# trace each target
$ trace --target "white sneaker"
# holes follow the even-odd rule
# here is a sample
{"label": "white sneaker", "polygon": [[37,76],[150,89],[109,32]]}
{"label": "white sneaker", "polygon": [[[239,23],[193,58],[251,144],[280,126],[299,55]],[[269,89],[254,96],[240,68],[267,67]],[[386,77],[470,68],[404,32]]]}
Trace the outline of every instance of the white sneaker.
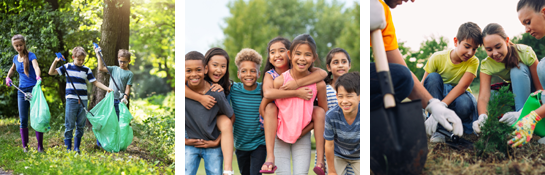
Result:
{"label": "white sneaker", "polygon": [[445,143],[445,136],[438,132],[435,132],[430,139],[430,142],[433,143]]}

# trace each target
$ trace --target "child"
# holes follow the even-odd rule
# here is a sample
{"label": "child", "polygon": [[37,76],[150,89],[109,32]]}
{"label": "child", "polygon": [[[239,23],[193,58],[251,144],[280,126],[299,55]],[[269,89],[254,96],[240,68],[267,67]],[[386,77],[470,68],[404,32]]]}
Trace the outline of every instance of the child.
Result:
{"label": "child", "polygon": [[[76,134],[74,142],[74,151],[79,153],[80,151],[79,147],[83,136],[86,117],[85,109],[81,105],[82,102],[86,109],[87,103],[87,86],[86,81],[90,81],[94,85],[109,92],[114,91],[96,80],[92,73],[91,69],[83,65],[87,54],[83,48],[78,46],[73,49],[72,52],[73,63],[67,63],[60,67],[55,69],[56,65],[62,59],[57,57],[52,64],[49,70],[49,75],[55,75],[59,74],[67,77],[66,81],[66,98],[65,121],[64,143],[67,147],[67,151],[71,151],[72,139],[73,135],[72,134],[74,127],[76,127]],[[81,97],[81,102],[79,100]]]}
{"label": "child", "polygon": [[[326,76],[327,73],[323,70],[319,68],[312,67],[310,71],[312,72],[309,76],[302,78],[297,81],[288,81],[285,85],[281,87],[282,90],[273,88],[273,80],[286,71],[291,68],[289,61],[288,50],[291,45],[290,41],[281,37],[276,37],[269,42],[267,50],[268,52],[268,60],[262,73],[264,75],[262,79],[263,85],[263,99],[260,105],[260,119],[264,125],[267,154],[267,160],[262,167],[261,173],[267,174],[274,173],[276,169],[274,152],[275,138],[277,131],[277,116],[278,110],[273,100],[281,98],[296,97],[307,100],[309,100],[312,96],[311,90],[305,87],[299,88],[300,87],[305,86],[322,81]],[[317,141],[323,140],[322,135],[317,133],[323,133],[323,127],[316,126],[315,136]],[[314,122],[311,122],[303,131],[303,136],[312,129],[314,128]],[[323,155],[323,149],[321,149],[323,144],[317,144],[317,154]],[[315,121],[322,121],[322,124],[324,119],[317,118],[312,120]],[[317,162],[323,164],[323,158],[320,158]],[[312,117],[320,117],[318,114]],[[321,166],[320,168],[325,168],[325,166]]]}
{"label": "child", "polygon": [[359,107],[360,97],[359,88],[360,90],[359,81],[360,77],[358,72],[350,72],[352,73],[347,73],[338,78],[334,86],[337,93],[337,97],[339,105],[329,110],[326,114],[326,120],[324,136],[326,140],[325,145],[329,171],[329,175],[344,174],[343,170],[348,167],[348,164],[351,164],[356,175],[360,174],[359,168],[360,166],[360,130],[360,112]]}
{"label": "child", "polygon": [[[208,109],[197,101],[185,97],[185,104],[186,109],[185,126],[186,135],[185,144],[185,174],[196,174],[199,164],[201,158],[204,158],[206,170],[207,174],[221,174],[222,151],[223,147],[217,148],[217,143],[216,141],[220,134],[216,122],[220,119],[215,117],[220,113],[224,114],[228,117],[234,117],[233,111],[229,105],[223,93],[210,91],[211,83],[204,81],[205,74],[208,72],[205,62],[204,56],[195,50],[186,54],[185,62],[186,68],[185,80],[189,89],[194,92],[204,95],[209,95],[217,99],[217,104]],[[229,169],[223,172],[225,174],[234,174],[233,169]],[[222,134],[226,134],[227,130]],[[232,168],[226,166],[225,168]],[[224,151],[224,156],[226,156]]]}
{"label": "child", "polygon": [[480,114],[478,120],[473,123],[473,127],[477,133],[480,132],[480,128],[487,118],[487,108],[490,97],[491,89],[491,79],[492,75],[498,76],[508,83],[511,83],[512,90],[515,96],[515,110],[520,111],[532,91],[543,90],[542,85],[539,79],[537,69],[539,62],[534,51],[528,46],[520,44],[514,44],[510,41],[502,27],[496,23],[491,23],[486,26],[482,32],[483,44],[488,55],[488,57],[483,60],[481,65],[479,97],[478,104],[478,113]]}
{"label": "child", "polygon": [[[310,123],[312,119],[319,118],[324,119],[327,110],[326,85],[322,80],[321,82],[305,86],[304,87],[312,90],[312,96],[310,100],[306,100],[296,97],[277,99],[275,102],[278,107],[278,122],[277,137],[275,141],[275,155],[281,161],[278,161],[279,174],[285,174],[289,173],[291,169],[290,162],[290,155],[293,156],[294,167],[293,168],[294,174],[308,174],[308,167],[310,163],[309,156],[310,158],[310,134],[305,134],[301,131]],[[291,80],[297,80],[310,75],[310,69],[318,56],[316,52],[316,45],[314,40],[309,34],[304,34],[296,37],[293,42],[288,53],[293,68],[285,72],[274,80],[274,88],[278,89]],[[322,128],[320,133],[316,132],[316,135],[323,134],[323,130],[324,120],[320,121],[314,121],[317,131],[320,124]],[[314,170],[317,174],[324,174],[324,164],[319,162],[320,167],[315,167]],[[323,158],[323,136],[321,141],[316,141],[317,148],[321,144],[322,148],[321,153],[317,151],[319,155],[318,158]],[[314,108],[313,101],[318,98],[319,107]]]}
{"label": "child", "polygon": [[[227,71],[229,66],[229,57],[226,51],[220,48],[210,48],[205,55],[205,66],[207,72],[203,79],[214,84],[211,87],[211,91],[219,92],[224,91],[224,97],[229,98],[230,87],[229,72]],[[232,169],[233,141],[233,124],[235,117],[229,118],[225,115],[218,115],[217,122],[217,126],[221,132],[218,142],[220,141],[224,159],[224,168],[230,172]],[[202,104],[207,109],[211,109],[217,101],[214,97],[210,95],[200,94],[192,90],[186,86],[186,97],[190,99],[195,100]]]}
{"label": "child", "polygon": [[[461,25],[454,40],[455,48],[434,53],[429,59],[424,67],[425,73],[422,79],[422,83],[428,92],[435,98],[441,100],[443,104],[454,111],[461,120],[466,134],[471,134],[473,131],[470,124],[477,118],[475,105],[476,101],[469,88],[469,86],[476,76],[477,71],[479,64],[478,58],[474,56],[478,47],[482,44],[481,31],[478,25],[472,22],[468,22]],[[433,117],[429,117],[426,121],[426,125],[432,125],[435,127],[426,127],[429,135],[433,134],[430,140],[432,143],[445,142],[445,137],[441,134],[435,131],[437,124]]]}
{"label": "child", "polygon": [[256,82],[260,75],[259,70],[262,60],[262,56],[257,52],[255,50],[246,48],[241,50],[236,56],[235,63],[238,69],[237,75],[241,82],[233,83],[230,89],[230,99],[234,112],[237,117],[234,124],[234,139],[237,159],[239,167],[240,173],[244,175],[250,175],[259,174],[262,165],[265,161],[266,155],[265,139],[263,130],[260,129],[258,117],[259,115],[259,106],[262,100],[261,91],[262,84]]}
{"label": "child", "polygon": [[[38,65],[37,58],[35,54],[27,50],[26,43],[24,36],[18,34],[13,36],[11,40],[14,48],[19,54],[14,56],[12,66],[8,72],[6,79],[6,85],[10,87],[12,82],[10,78],[11,74],[16,71],[20,74],[19,88],[26,93],[31,93],[33,88],[37,82],[37,80],[41,80],[41,73],[40,69]],[[18,106],[20,121],[20,134],[22,139],[22,143],[24,152],[28,152],[28,125],[30,106],[30,101],[25,100],[25,96],[22,92],[18,91]],[[43,133],[41,132],[35,131],[36,138],[38,143],[37,152],[44,152],[43,143]]]}

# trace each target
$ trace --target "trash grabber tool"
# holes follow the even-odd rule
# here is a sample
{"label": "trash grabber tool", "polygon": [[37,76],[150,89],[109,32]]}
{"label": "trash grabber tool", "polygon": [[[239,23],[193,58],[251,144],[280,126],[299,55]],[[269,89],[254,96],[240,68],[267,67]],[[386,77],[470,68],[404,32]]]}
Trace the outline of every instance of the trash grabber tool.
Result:
{"label": "trash grabber tool", "polygon": [[[87,112],[85,113],[90,113],[94,118],[94,114],[87,110],[87,109],[84,104],[83,104],[80,96],[76,89],[75,85],[74,85],[72,80],[66,68],[63,63],[63,65],[60,67],[64,68],[66,74],[71,84],[74,89],[74,91],[76,94],[78,98],[78,103],[82,105],[82,108]],[[58,57],[63,61],[66,63],[66,60],[64,58],[61,53],[56,53],[57,57]]]}
{"label": "trash grabber tool", "polygon": [[112,76],[111,72],[107,68],[107,66],[103,58],[103,54],[102,54],[100,46],[97,45],[99,44],[93,43],[96,49],[97,47],[99,50],[98,52],[100,56],[100,58],[102,61],[107,70],[109,75],[110,75],[110,77],[114,83],[114,84],[118,90],[119,93],[123,95],[122,96],[121,98],[122,98],[126,95],[125,93],[120,91],[120,89],[115,80]]}
{"label": "trash grabber tool", "polygon": [[20,89],[20,88],[15,85],[16,84],[11,83],[11,85],[17,89],[22,93],[23,93],[25,97],[23,98],[27,101],[31,101],[32,97],[32,94],[30,93],[25,92]]}

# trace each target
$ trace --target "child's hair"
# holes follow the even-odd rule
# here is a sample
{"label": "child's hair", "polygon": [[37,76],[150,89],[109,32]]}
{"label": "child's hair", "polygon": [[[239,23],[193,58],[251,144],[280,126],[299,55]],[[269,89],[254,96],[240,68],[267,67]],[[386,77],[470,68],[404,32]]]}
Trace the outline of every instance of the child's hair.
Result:
{"label": "child's hair", "polygon": [[[315,40],[308,34],[302,34],[295,37],[289,50],[291,54],[294,54],[295,50],[302,44],[308,44],[310,47],[314,56],[316,59],[316,61],[319,61],[319,58],[317,53],[316,44]],[[309,72],[312,67],[313,69],[314,64],[313,62],[309,68],[308,67]],[[290,63],[291,61],[291,56],[290,54]]]}
{"label": "child's hair", "polygon": [[202,61],[203,66],[205,66],[205,58],[203,54],[197,51],[190,51],[192,52],[188,52],[185,56],[185,61],[192,60],[198,60]]}
{"label": "child's hair", "polygon": [[[280,42],[284,45],[286,49],[289,49],[291,45],[291,43],[288,39],[281,37],[276,37],[269,41],[267,48],[267,59],[265,62],[265,66],[261,74],[262,75],[266,75],[264,74],[271,69],[275,68],[273,64],[269,61],[271,57],[270,54],[270,49],[271,45],[275,44],[276,42]],[[285,59],[288,59],[288,66],[289,68],[291,64],[288,58]],[[264,76],[262,78],[262,83],[264,80]]]}
{"label": "child's hair", "polygon": [[72,51],[72,57],[76,58],[80,56],[87,56],[87,54],[84,49],[85,48],[80,47],[82,46],[79,46],[75,47]]}
{"label": "child's hair", "polygon": [[[336,53],[340,53],[341,52],[345,54],[348,60],[349,64],[351,63],[351,59],[349,55],[346,50],[345,50],[341,48],[335,48],[331,50],[330,50],[326,57],[326,64],[329,65],[330,65],[331,61],[332,61],[333,57]],[[332,74],[333,73],[328,71],[328,75],[327,76],[324,80],[326,84],[330,84],[331,83],[333,79],[331,78]]]}
{"label": "child's hair", "polygon": [[[505,64],[505,69],[510,69],[515,67],[519,68],[518,64],[519,62],[520,57],[518,53],[518,48],[510,41],[509,40],[508,47],[508,53],[502,62]],[[507,36],[502,26],[496,23],[489,23],[484,29],[482,33],[483,38],[487,36],[488,35],[496,34],[503,38],[505,41],[507,38]]]}
{"label": "child's hair", "polygon": [[462,42],[463,40],[470,39],[478,46],[479,46],[483,43],[482,39],[483,39],[481,31],[481,29],[476,23],[470,22],[466,22],[459,27],[456,37],[458,39],[458,43]]}
{"label": "child's hair", "polygon": [[525,7],[529,7],[535,11],[533,12],[539,13],[541,10],[545,5],[545,1],[541,0],[520,0],[517,5],[517,12],[521,10],[521,9]]}
{"label": "child's hair", "polygon": [[[229,65],[230,59],[228,53],[223,49],[216,47],[215,47],[208,50],[205,55],[205,65],[208,64],[208,63],[212,57],[216,55],[220,55],[224,56],[227,60],[227,66],[226,64],[227,70],[224,76],[219,80],[218,84],[223,87],[225,96],[226,96],[230,93],[229,92],[228,86],[229,87],[231,83],[229,77]],[[205,80],[209,81],[207,82],[212,82],[212,80],[207,76],[205,76]]]}
{"label": "child's hair", "polygon": [[23,55],[21,55],[24,59],[23,58],[24,71],[25,75],[29,76],[29,59],[28,57],[29,53],[26,46],[26,42],[24,36],[20,34],[16,34],[18,35],[14,35],[11,40],[12,40],[12,42],[16,40],[21,40],[23,42],[24,46],[22,52]]}
{"label": "child's hair", "polygon": [[128,50],[124,49],[120,49],[118,52],[118,58],[120,57],[124,57],[130,60],[131,54]]}
{"label": "child's hair", "polygon": [[343,74],[343,75],[339,77],[337,81],[335,82],[334,87],[335,91],[339,92],[338,91],[339,86],[343,86],[345,90],[349,93],[355,92],[359,97],[360,93],[360,77],[359,72],[351,72],[349,73]]}
{"label": "child's hair", "polygon": [[261,65],[262,60],[262,56],[256,51],[252,49],[248,48],[244,48],[238,53],[237,54],[235,59],[235,63],[238,69],[239,67],[240,69],[240,63],[243,61],[249,61],[254,62],[257,66],[258,72]]}

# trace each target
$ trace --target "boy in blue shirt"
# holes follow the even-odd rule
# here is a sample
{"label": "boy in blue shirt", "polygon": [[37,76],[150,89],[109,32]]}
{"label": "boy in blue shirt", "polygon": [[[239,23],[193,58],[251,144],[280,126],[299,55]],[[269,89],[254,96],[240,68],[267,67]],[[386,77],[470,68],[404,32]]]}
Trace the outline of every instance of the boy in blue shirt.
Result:
{"label": "boy in blue shirt", "polygon": [[325,141],[325,152],[329,174],[329,175],[346,174],[342,172],[350,162],[355,174],[360,175],[360,157],[360,112],[359,108],[360,96],[359,90],[360,88],[359,81],[360,77],[358,72],[352,72],[342,75],[335,83],[334,87],[337,93],[338,106],[334,107],[326,113],[324,137]]}
{"label": "boy in blue shirt", "polygon": [[249,174],[260,174],[261,167],[265,162],[267,153],[266,151],[264,131],[260,129],[259,116],[259,109],[262,99],[261,92],[262,84],[257,82],[259,76],[259,71],[262,61],[262,57],[259,53],[252,49],[244,48],[236,55],[235,62],[238,69],[237,75],[241,82],[234,82],[230,89],[230,101],[236,117],[233,128],[234,132],[234,142],[236,150],[236,154],[240,173],[244,175]]}
{"label": "boy in blue shirt", "polygon": [[65,119],[65,123],[64,142],[67,147],[67,151],[71,151],[72,140],[74,127],[76,127],[76,135],[74,141],[74,151],[80,152],[79,148],[84,131],[85,122],[87,118],[86,117],[85,109],[82,107],[78,98],[78,93],[82,104],[87,108],[87,85],[86,81],[90,82],[94,85],[106,91],[111,92],[112,90],[96,80],[92,73],[91,69],[83,65],[87,54],[83,48],[78,46],[73,49],[72,52],[73,63],[67,63],[60,67],[55,69],[57,62],[61,61],[61,58],[56,57],[49,70],[49,75],[55,75],[59,74],[64,76],[69,75],[70,79],[66,78],[66,96]]}

